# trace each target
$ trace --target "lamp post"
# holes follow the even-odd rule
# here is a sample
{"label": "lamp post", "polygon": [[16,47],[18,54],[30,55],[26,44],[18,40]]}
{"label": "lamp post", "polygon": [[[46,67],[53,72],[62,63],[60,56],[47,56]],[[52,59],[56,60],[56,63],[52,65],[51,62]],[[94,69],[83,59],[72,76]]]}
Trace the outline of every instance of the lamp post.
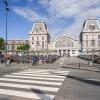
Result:
{"label": "lamp post", "polygon": [[[7,13],[9,10],[8,6],[8,2],[5,0],[3,0],[3,2],[5,6],[5,12],[6,20],[5,18],[6,24],[6,35],[5,40],[6,38],[6,43],[5,47],[6,55],[7,57]],[[6,60],[6,68],[7,66],[7,58]]]}

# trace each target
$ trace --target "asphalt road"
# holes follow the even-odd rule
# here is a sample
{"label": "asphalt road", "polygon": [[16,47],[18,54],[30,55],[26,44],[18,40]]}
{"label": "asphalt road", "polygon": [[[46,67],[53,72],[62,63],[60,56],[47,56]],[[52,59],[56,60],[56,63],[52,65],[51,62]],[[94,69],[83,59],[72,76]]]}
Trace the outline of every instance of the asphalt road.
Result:
{"label": "asphalt road", "polygon": [[[64,61],[63,66],[66,66],[62,69],[68,70],[70,71],[68,75],[67,75],[65,80],[63,84],[55,98],[55,100],[100,100],[100,71],[97,67],[96,69],[96,66],[90,66],[87,64],[88,62],[77,58],[71,57],[73,58],[62,58],[62,59],[61,63],[63,60],[63,63]],[[78,63],[82,63],[81,64],[80,70],[78,64]]]}
{"label": "asphalt road", "polygon": [[[74,58],[61,58],[53,64],[49,65],[51,64],[46,65],[36,66],[30,68],[26,67],[29,69],[18,71],[20,72],[15,72],[6,74],[0,77],[0,100],[100,100],[100,73],[99,69],[94,66],[90,67],[87,63],[89,62],[72,57]],[[79,68],[78,63],[81,62],[81,66],[79,70]],[[83,66],[84,65],[86,66]]]}

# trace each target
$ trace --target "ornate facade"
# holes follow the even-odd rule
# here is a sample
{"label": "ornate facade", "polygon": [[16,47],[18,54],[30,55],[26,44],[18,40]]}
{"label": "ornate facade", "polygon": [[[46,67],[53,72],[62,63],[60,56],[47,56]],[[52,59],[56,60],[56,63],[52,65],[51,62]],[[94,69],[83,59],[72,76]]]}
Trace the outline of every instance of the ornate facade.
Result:
{"label": "ornate facade", "polygon": [[55,54],[62,56],[69,56],[67,55],[72,56],[78,56],[79,55],[80,45],[81,44],[77,43],[79,42],[69,37],[63,36],[65,37],[61,37],[50,43],[52,44],[49,45],[52,45],[48,47],[51,47],[49,49],[53,50]]}
{"label": "ornate facade", "polygon": [[[50,36],[49,36],[46,24],[43,22],[38,22],[34,24],[32,29],[30,33],[29,34],[29,41],[30,47],[31,45],[30,51],[42,51],[44,50],[45,51],[46,49],[49,54],[53,54],[51,53],[62,56],[66,56],[70,55],[71,56],[75,56],[79,55],[80,46],[78,42],[78,41],[72,39],[72,38],[64,36],[65,37],[61,37],[57,39],[54,41],[50,41]],[[49,52],[50,51],[52,52]]]}
{"label": "ornate facade", "polygon": [[47,27],[45,23],[46,22],[38,22],[34,24],[30,33],[29,34],[29,43],[31,47],[30,50],[34,50],[35,51],[48,49],[48,44],[50,40],[50,37],[48,33]]}
{"label": "ornate facade", "polygon": [[86,54],[91,54],[94,50],[95,52],[99,50],[100,50],[100,24],[98,20],[96,19],[86,19],[88,20],[84,20],[86,21],[84,22],[82,31],[80,35],[81,45],[82,43],[81,48],[83,53]]}

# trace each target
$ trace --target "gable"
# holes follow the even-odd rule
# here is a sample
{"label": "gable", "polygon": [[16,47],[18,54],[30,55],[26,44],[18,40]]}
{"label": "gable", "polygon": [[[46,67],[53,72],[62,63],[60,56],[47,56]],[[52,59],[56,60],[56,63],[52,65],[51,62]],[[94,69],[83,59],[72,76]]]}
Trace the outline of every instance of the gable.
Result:
{"label": "gable", "polygon": [[93,19],[89,20],[87,20],[86,19],[85,24],[83,28],[83,31],[100,31],[100,24],[98,20],[93,20],[95,19],[91,20]]}
{"label": "gable", "polygon": [[43,22],[38,22],[33,25],[30,35],[31,34],[48,34],[46,24]]}

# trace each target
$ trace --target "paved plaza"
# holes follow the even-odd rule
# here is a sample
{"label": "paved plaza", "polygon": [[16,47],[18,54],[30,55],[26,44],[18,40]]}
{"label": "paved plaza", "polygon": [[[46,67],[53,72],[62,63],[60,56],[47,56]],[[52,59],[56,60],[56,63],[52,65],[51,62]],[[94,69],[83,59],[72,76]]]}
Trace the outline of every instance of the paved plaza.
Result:
{"label": "paved plaza", "polygon": [[[2,71],[0,79],[0,100],[99,100],[100,96],[100,77],[99,66],[96,67],[96,65],[92,66],[88,65],[88,62],[74,57],[69,58],[65,57],[57,60],[55,63],[51,64],[47,64],[35,66],[30,65],[26,64],[25,66],[25,64],[13,65],[7,67],[7,68],[4,66],[0,65],[1,68],[4,67],[6,71],[2,75],[3,71]],[[14,69],[11,71],[12,67]],[[80,69],[79,66],[79,62],[80,64]],[[9,68],[9,70],[6,69]],[[17,68],[17,72],[16,70]]]}

